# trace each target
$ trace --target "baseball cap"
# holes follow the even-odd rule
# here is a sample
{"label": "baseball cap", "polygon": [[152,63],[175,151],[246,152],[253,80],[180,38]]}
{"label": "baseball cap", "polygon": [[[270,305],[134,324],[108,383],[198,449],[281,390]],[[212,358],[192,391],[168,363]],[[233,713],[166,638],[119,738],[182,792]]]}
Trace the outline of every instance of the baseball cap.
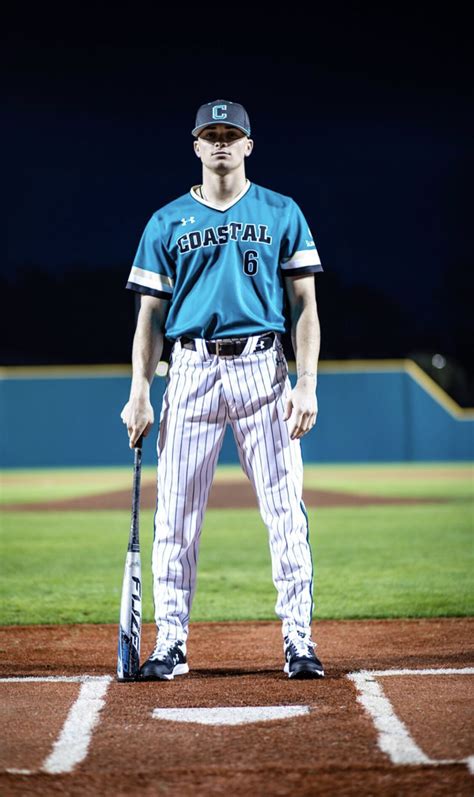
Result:
{"label": "baseball cap", "polygon": [[192,135],[197,137],[204,128],[210,125],[214,125],[220,123],[235,127],[243,131],[246,135],[250,135],[251,130],[249,117],[245,109],[241,104],[232,102],[227,100],[220,99],[201,105],[198,110],[196,117],[195,126],[192,131]]}

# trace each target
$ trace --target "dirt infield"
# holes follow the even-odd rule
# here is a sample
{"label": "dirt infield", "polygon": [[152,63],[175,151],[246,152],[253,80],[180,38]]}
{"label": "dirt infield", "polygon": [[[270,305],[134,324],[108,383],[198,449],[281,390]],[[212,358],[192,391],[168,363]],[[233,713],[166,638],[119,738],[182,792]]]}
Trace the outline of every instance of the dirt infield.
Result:
{"label": "dirt infield", "polygon": [[[3,714],[0,762],[0,795],[96,795],[191,795],[305,795],[388,795],[473,795],[474,783],[467,761],[474,753],[472,709],[474,656],[472,618],[389,621],[323,621],[314,624],[314,635],[328,676],[322,681],[289,681],[282,671],[281,627],[275,622],[192,624],[188,648],[190,674],[168,683],[117,684],[114,680],[117,626],[9,627],[0,629],[0,685]],[[297,712],[294,716],[233,725],[185,722],[187,708],[221,708],[241,722],[248,707]],[[142,659],[153,646],[154,627],[147,625],[143,630]],[[181,709],[179,715],[153,715],[154,710]]]}
{"label": "dirt infield", "polygon": [[[45,502],[35,502],[19,504],[4,504],[2,511],[80,511],[130,509],[130,489],[99,493],[95,495],[82,496]],[[446,503],[446,499],[435,497],[426,498],[390,497],[326,490],[305,489],[303,498],[307,507],[344,507],[374,505],[411,505],[423,503],[439,504]],[[208,508],[236,509],[245,508],[256,508],[257,504],[255,494],[249,482],[239,480],[234,482],[229,481],[221,482],[216,481],[212,486],[209,498]],[[156,509],[156,483],[143,483],[141,493],[141,506],[145,509]]]}

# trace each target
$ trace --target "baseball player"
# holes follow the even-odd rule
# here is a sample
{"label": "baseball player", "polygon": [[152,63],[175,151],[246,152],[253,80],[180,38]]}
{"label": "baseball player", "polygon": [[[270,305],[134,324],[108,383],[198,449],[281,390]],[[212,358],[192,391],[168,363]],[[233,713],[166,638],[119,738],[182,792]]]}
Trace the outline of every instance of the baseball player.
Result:
{"label": "baseball player", "polygon": [[[313,428],[317,413],[316,384],[320,337],[313,273],[323,271],[313,238],[302,212],[293,199],[247,180],[244,163],[253,150],[249,118],[242,104],[216,99],[199,107],[193,131],[194,151],[202,166],[202,183],[154,212],[144,229],[126,287],[142,294],[132,353],[133,370],[130,397],[121,414],[132,448],[142,434],[147,435],[155,419],[149,392],[166,336],[173,344],[159,424],[157,490],[152,563],[157,640],[153,652],[141,668],[139,677],[149,680],[169,680],[188,671],[186,646],[190,613],[195,590],[200,534],[212,479],[227,424],[232,427],[240,462],[255,490],[261,515],[268,529],[273,579],[277,592],[276,612],[281,620],[286,673],[291,678],[320,678],[325,675],[311,638],[313,599],[312,563],[306,510],[302,498],[303,470],[299,439]],[[284,302],[287,293],[292,339],[296,356],[297,382],[292,390],[280,337],[285,329]]]}

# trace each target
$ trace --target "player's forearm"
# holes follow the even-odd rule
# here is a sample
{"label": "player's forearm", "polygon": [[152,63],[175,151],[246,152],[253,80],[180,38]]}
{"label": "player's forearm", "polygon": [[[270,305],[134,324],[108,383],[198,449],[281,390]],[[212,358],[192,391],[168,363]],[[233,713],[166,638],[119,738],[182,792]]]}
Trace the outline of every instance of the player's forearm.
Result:
{"label": "player's forearm", "polygon": [[132,375],[131,396],[137,396],[149,391],[163,350],[163,332],[159,315],[151,309],[141,306],[133,342],[132,357]]}
{"label": "player's forearm", "polygon": [[295,307],[292,319],[291,336],[296,359],[297,379],[312,380],[316,386],[317,378],[317,370],[320,348],[320,326],[315,302],[311,302],[307,304]]}

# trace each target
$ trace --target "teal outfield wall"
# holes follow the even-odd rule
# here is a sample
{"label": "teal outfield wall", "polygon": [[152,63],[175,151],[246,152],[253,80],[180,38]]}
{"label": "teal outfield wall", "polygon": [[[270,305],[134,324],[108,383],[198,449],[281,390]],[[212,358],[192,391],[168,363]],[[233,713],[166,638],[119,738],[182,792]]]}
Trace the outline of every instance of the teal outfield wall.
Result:
{"label": "teal outfield wall", "polygon": [[[462,410],[410,361],[380,362],[321,363],[318,391],[319,413],[316,428],[301,441],[305,462],[359,462],[453,460],[470,460],[474,458],[473,434],[474,412]],[[130,373],[128,367],[110,367],[2,369],[0,385],[1,441],[0,467],[117,465],[128,464],[131,456],[125,428],[120,419],[120,412],[127,399],[130,385]],[[238,457],[230,429],[228,428],[219,462],[238,463]],[[166,380],[158,376],[153,383],[152,398],[158,419]],[[156,427],[144,445],[144,461],[149,464],[155,463]]]}

